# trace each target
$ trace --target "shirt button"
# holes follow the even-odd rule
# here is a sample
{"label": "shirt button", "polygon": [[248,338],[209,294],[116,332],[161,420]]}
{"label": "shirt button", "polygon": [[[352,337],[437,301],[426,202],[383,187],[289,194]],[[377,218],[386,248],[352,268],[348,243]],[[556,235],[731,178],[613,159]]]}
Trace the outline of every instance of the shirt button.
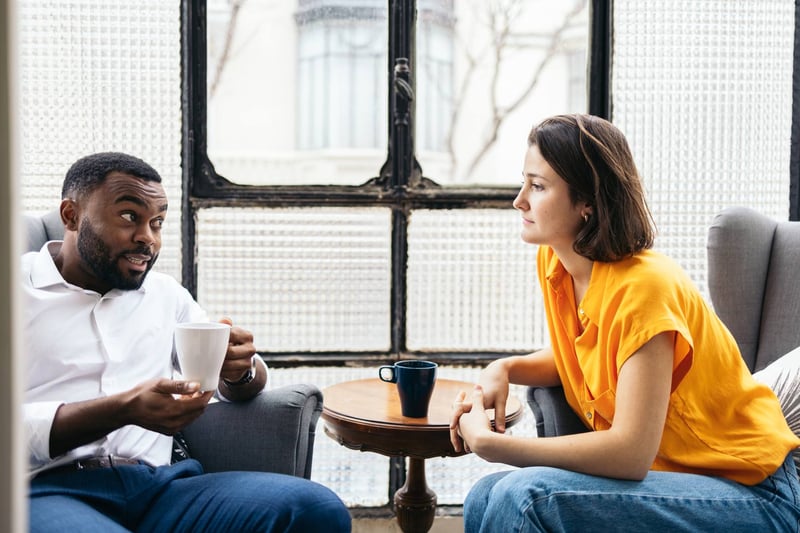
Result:
{"label": "shirt button", "polygon": [[586,415],[587,419],[591,420],[592,418],[592,414],[591,412],[587,412]]}
{"label": "shirt button", "polygon": [[579,308],[579,313],[582,315],[586,314],[585,313],[583,309],[584,308]]}

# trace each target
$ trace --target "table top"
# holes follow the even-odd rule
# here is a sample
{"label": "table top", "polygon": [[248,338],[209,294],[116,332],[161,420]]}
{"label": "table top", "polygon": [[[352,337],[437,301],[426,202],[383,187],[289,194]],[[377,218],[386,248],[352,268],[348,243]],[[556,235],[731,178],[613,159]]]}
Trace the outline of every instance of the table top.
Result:
{"label": "table top", "polygon": [[[339,383],[323,390],[324,397],[322,418],[325,422],[325,432],[344,446],[364,451],[371,451],[391,456],[406,456],[422,458],[463,455],[453,450],[449,440],[449,426],[452,403],[460,390],[470,394],[475,384],[467,382],[444,379],[437,379],[432,396],[428,416],[424,418],[402,417],[399,397],[395,384],[384,382],[377,378],[370,378]],[[507,403],[506,427],[511,427],[521,419],[524,413],[522,405],[516,397],[510,396]],[[495,410],[491,409],[486,412],[492,421]]]}

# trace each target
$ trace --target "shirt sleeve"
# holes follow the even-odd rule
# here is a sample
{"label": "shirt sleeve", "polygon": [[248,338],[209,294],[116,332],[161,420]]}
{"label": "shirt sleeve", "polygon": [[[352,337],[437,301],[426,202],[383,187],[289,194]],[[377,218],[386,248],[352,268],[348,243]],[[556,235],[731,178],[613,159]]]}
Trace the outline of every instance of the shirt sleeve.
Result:
{"label": "shirt sleeve", "polygon": [[207,312],[199,305],[185,288],[179,287],[179,294],[180,302],[178,309],[177,323],[198,322],[207,322],[210,320]]}
{"label": "shirt sleeve", "polygon": [[44,401],[23,404],[23,419],[29,447],[29,463],[31,470],[48,463],[52,461],[49,448],[50,433],[56,412],[63,402],[55,401]]}
{"label": "shirt sleeve", "polygon": [[616,357],[617,369],[645,344],[659,333],[668,332],[676,333],[673,362],[673,389],[677,386],[691,365],[694,341],[689,324],[696,313],[692,311],[694,294],[683,275],[668,263],[659,270],[640,272],[628,277],[633,283],[623,283],[617,296],[619,303],[611,323],[608,338],[612,345],[617,345]]}

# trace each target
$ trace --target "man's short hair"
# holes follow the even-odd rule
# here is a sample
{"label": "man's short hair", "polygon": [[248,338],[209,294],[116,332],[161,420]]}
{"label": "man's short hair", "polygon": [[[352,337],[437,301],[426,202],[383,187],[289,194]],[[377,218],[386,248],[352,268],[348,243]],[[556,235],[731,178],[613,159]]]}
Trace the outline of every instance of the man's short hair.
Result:
{"label": "man's short hair", "polygon": [[119,172],[131,175],[146,181],[161,182],[162,178],[154,168],[144,161],[136,157],[124,153],[114,152],[104,152],[86,156],[76,161],[67,172],[62,187],[62,199],[70,198],[77,199],[88,194],[101,184],[111,172]]}

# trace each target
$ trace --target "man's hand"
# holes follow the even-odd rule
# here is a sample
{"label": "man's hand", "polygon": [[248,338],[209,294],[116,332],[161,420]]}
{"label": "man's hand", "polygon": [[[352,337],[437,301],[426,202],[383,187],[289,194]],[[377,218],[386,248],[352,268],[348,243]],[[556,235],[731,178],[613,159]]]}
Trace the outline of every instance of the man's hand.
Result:
{"label": "man's hand", "polygon": [[173,435],[201,415],[213,394],[213,390],[202,394],[199,390],[199,383],[164,379],[154,379],[143,383],[126,392],[86,401],[63,404],[57,410],[50,433],[50,457],[56,457],[85,444],[95,441],[126,425],[135,425],[167,435]]}
{"label": "man's hand", "polygon": [[[219,321],[231,325],[230,339],[226,357],[221,370],[218,390],[225,398],[232,401],[246,401],[258,395],[265,387],[268,379],[266,364],[257,357],[252,332],[233,326],[230,318],[225,317]],[[254,373],[250,382],[238,384],[251,368]]]}
{"label": "man's hand", "polygon": [[130,419],[132,423],[147,429],[167,435],[173,435],[184,428],[203,413],[215,391],[201,392],[199,383],[193,382],[159,379],[146,382],[132,390],[126,414]]}
{"label": "man's hand", "polygon": [[233,326],[232,319],[225,317],[219,320],[231,326],[229,343],[224,362],[221,370],[220,377],[231,382],[236,382],[242,378],[251,368],[251,361],[256,352],[253,340],[253,336],[251,332],[239,327]]}

